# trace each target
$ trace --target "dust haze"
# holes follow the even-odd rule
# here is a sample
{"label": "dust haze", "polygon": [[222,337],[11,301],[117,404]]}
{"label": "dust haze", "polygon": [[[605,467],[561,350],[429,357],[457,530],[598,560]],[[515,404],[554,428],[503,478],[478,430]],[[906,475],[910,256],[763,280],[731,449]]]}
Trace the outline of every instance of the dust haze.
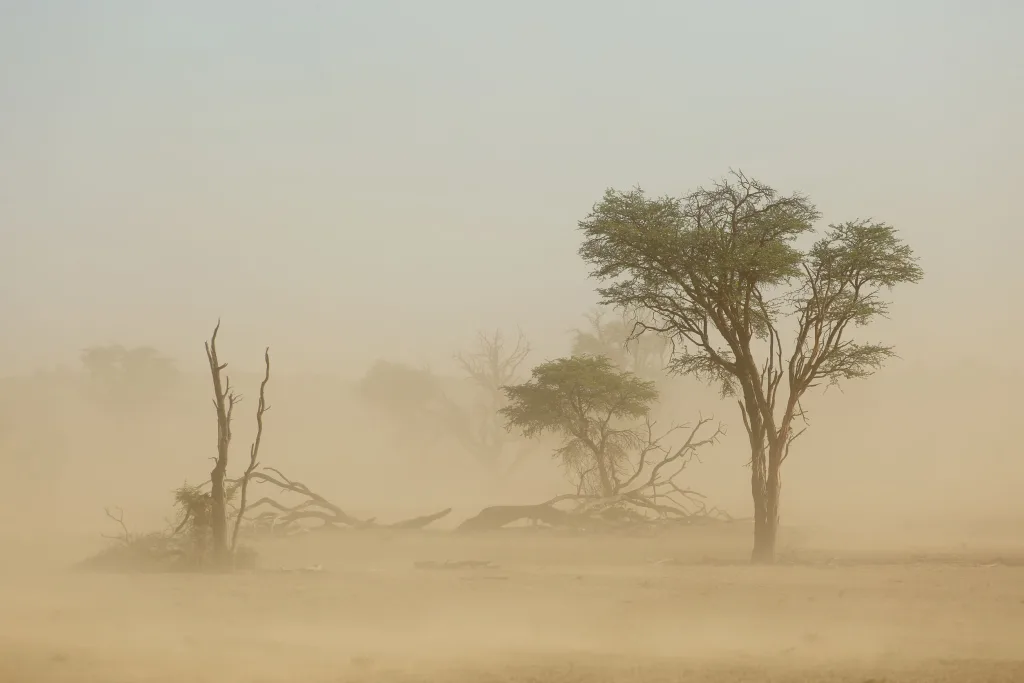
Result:
{"label": "dust haze", "polygon": [[[1024,52],[1012,32],[1024,15],[1009,3],[862,3],[854,7],[692,3],[522,3],[510,8],[451,2],[312,5],[9,2],[0,7],[0,454],[5,485],[0,500],[0,681],[806,681],[1024,680],[1024,473],[1017,422],[1024,382],[1020,210],[1012,198],[1021,180]],[[803,433],[777,431],[786,449],[772,562],[750,562],[756,531],[747,405],[707,374],[681,372],[686,325],[630,299],[631,311],[612,306],[593,270],[607,254],[580,246],[631,226],[607,225],[605,209],[743,185],[748,177],[815,202],[815,239],[831,224],[892,225],[925,274],[882,294],[889,307],[848,334],[859,342],[892,345],[896,353],[862,379],[821,375],[792,408]],[[601,414],[552,417],[524,385],[563,391],[553,370],[636,393],[637,411],[602,421],[622,428],[620,474],[593,475],[605,452],[572,429],[602,423]],[[224,515],[240,541],[218,565],[209,513],[219,420],[207,344],[219,319],[216,347],[234,396]],[[257,462],[249,469],[268,346],[270,362]],[[628,339],[638,314],[676,326]],[[650,470],[640,454],[680,467],[639,489]],[[800,316],[779,314],[780,344],[792,346]],[[579,372],[572,359],[600,357],[610,364]]]}

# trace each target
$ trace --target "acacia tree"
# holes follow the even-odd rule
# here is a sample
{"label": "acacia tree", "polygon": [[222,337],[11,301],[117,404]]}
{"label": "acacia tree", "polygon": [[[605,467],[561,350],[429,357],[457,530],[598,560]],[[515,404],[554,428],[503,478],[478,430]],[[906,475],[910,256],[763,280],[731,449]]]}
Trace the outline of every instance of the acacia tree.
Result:
{"label": "acacia tree", "polygon": [[389,430],[391,436],[397,440],[398,447],[404,451],[426,448],[432,443],[452,436],[452,404],[445,394],[443,379],[428,369],[411,366],[401,362],[378,360],[359,382],[359,393],[372,405],[391,421],[393,428]]}
{"label": "acacia tree", "polygon": [[399,362],[377,361],[360,381],[359,390],[364,397],[387,413],[389,417],[402,425],[402,431],[413,436],[421,445],[426,435],[433,439],[454,438],[465,451],[486,467],[493,470],[501,464],[509,439],[498,417],[498,411],[506,402],[501,387],[516,380],[521,367],[530,352],[530,344],[520,332],[513,346],[499,329],[492,334],[480,333],[474,348],[457,353],[454,357],[466,379],[472,385],[475,395],[470,404],[449,392],[450,382],[427,369],[416,368]]}
{"label": "acacia tree", "polygon": [[641,377],[652,379],[658,376],[664,371],[665,359],[669,346],[668,339],[663,336],[653,334],[638,336],[632,334],[636,321],[624,310],[609,319],[607,310],[599,308],[586,316],[589,328],[575,330],[572,346],[572,355],[581,355],[585,354],[606,356],[622,369],[630,371]]}
{"label": "acacia tree", "polygon": [[851,340],[853,330],[887,314],[889,303],[882,294],[898,284],[918,282],[924,276],[912,252],[888,224],[863,219],[828,226],[809,247],[801,250],[798,241],[814,234],[819,212],[807,197],[797,192],[786,197],[738,171],[711,186],[680,197],[649,198],[640,188],[625,193],[609,189],[579,226],[585,237],[579,253],[592,268],[591,275],[605,286],[599,288],[603,303],[649,314],[634,327],[634,334],[649,332],[667,335],[673,343],[668,370],[718,384],[724,396],[737,396],[751,451],[751,485],[755,521],[753,562],[773,562],[778,525],[782,466],[795,439],[804,432],[797,420],[806,419],[800,400],[814,386],[869,376],[895,354],[891,346]]}
{"label": "acacia tree", "polygon": [[500,410],[509,428],[518,428],[528,437],[551,431],[564,439],[555,454],[576,481],[578,498],[614,499],[665,516],[685,516],[708,513],[698,493],[678,486],[675,480],[701,448],[718,440],[722,428],[705,437],[699,435],[709,420],[703,419],[693,426],[686,441],[677,448],[667,447],[666,438],[681,427],[673,427],[659,437],[654,436],[650,412],[659,395],[654,383],[617,368],[608,357],[581,355],[549,361],[534,368],[529,382],[504,388],[509,404]]}
{"label": "acacia tree", "polygon": [[98,392],[103,400],[120,408],[137,408],[150,406],[172,389],[179,378],[179,373],[173,360],[151,347],[126,348],[119,345],[109,345],[86,348],[80,355],[81,362],[90,377],[92,388]]}

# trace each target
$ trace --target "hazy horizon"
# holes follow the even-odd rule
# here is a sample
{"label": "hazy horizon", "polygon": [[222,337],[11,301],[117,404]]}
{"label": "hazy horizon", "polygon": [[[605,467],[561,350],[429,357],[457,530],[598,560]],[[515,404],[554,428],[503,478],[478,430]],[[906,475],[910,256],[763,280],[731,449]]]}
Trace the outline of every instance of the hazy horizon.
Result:
{"label": "hazy horizon", "polygon": [[[157,681],[623,681],[1024,681],[1024,501],[1019,416],[1024,369],[1024,272],[1019,187],[1024,179],[1024,2],[1008,0],[760,0],[284,1],[0,0],[0,398],[0,459],[7,484],[0,503],[0,680],[81,682]],[[566,355],[597,302],[577,227],[609,188],[681,196],[734,170],[787,194],[806,193],[830,224],[868,218],[893,225],[919,259],[924,281],[896,288],[890,315],[841,339],[894,346],[898,355],[874,376],[824,389],[827,380],[884,355],[877,347],[815,347],[801,379],[746,379],[749,433],[734,395],[621,354],[618,363],[655,382],[659,396],[576,359],[553,369],[555,389],[500,393],[543,361]],[[512,379],[494,362],[475,385],[452,358],[495,330],[524,334],[533,348]],[[242,403],[216,413],[205,343],[219,318],[218,354]],[[918,274],[882,231],[865,230],[893,273],[914,282]],[[81,354],[108,345],[155,348],[181,371],[148,354]],[[437,377],[392,366],[359,383],[378,359],[431,370]],[[273,357],[264,415],[260,383],[266,346]],[[827,293],[828,310],[865,312]],[[790,318],[780,324],[779,345],[794,343]]]}
{"label": "hazy horizon", "polygon": [[[523,3],[503,9],[464,2],[301,3],[141,4],[112,1],[5,3],[0,10],[0,285],[6,329],[0,348],[0,376],[78,364],[80,349],[110,343],[154,346],[198,378],[204,371],[203,342],[221,317],[220,350],[234,373],[258,372],[264,345],[274,350],[272,442],[283,452],[312,454],[298,464],[387,505],[394,492],[371,482],[393,454],[359,418],[364,407],[321,387],[313,398],[288,380],[310,372],[357,378],[379,357],[452,372],[452,354],[473,344],[478,330],[521,328],[535,348],[528,365],[562,354],[597,298],[580,257],[577,225],[608,186],[682,194],[738,168],[784,192],[807,192],[825,214],[822,224],[870,216],[894,224],[920,257],[926,279],[897,292],[891,316],[857,335],[894,344],[900,356],[877,376],[824,399],[792,468],[789,510],[860,504],[856,490],[837,501],[833,488],[856,481],[889,496],[879,518],[909,506],[897,496],[919,482],[918,506],[943,506],[952,489],[971,473],[977,511],[1009,504],[987,494],[1012,482],[1014,441],[1003,413],[1024,359],[990,349],[1011,346],[1024,330],[1018,211],[1011,195],[1021,174],[1024,48],[1012,42],[1023,8],[1009,3],[905,2],[849,5],[647,2],[626,10],[610,3]],[[78,396],[53,417],[48,396],[23,401],[12,454],[54,450],[57,472],[73,485],[86,469],[113,492],[131,476],[148,477],[154,495],[177,483],[176,465],[134,462],[136,476],[117,468],[137,447],[119,422]],[[709,387],[680,383],[679,421],[716,410],[734,434],[694,476],[733,507],[749,505],[739,415]],[[193,397],[134,426],[144,439],[157,432],[172,463],[202,471],[209,446],[208,390],[197,383]],[[524,498],[563,484],[548,464],[514,492]],[[429,452],[460,472],[455,451],[442,443]],[[934,434],[936,418],[966,421],[952,434]],[[358,460],[367,480],[347,476]],[[353,460],[325,461],[327,451]]]}
{"label": "hazy horizon", "polygon": [[[280,371],[357,374],[380,356],[441,367],[481,329],[522,327],[544,357],[565,352],[568,332],[596,300],[577,250],[577,224],[607,187],[682,193],[739,168],[785,192],[801,190],[817,201],[826,222],[869,216],[894,224],[920,255],[926,281],[899,294],[892,320],[867,333],[894,343],[905,358],[943,364],[1013,342],[1024,328],[1024,307],[1013,305],[1024,278],[1015,267],[1022,245],[1013,193],[1021,174],[1024,50],[1013,38],[1024,8],[1009,2],[751,3],[523,3],[507,9],[461,2],[298,3],[247,2],[148,4],[111,2],[8,2],[0,5],[0,294],[5,325],[0,371],[8,373],[75,363],[80,348],[100,344],[151,345],[201,369],[201,344],[218,316],[224,319],[223,344],[236,366],[257,369],[263,345],[273,346]],[[1024,367],[1013,355],[997,362]]]}

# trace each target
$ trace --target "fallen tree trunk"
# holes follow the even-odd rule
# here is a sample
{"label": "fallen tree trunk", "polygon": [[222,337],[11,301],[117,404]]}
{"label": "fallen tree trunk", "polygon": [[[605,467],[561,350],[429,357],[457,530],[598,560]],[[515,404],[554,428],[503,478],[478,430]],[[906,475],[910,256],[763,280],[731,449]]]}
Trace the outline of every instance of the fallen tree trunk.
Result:
{"label": "fallen tree trunk", "polygon": [[549,502],[535,505],[513,505],[493,506],[484,509],[475,516],[462,522],[456,530],[460,532],[491,531],[504,527],[514,522],[524,520],[544,523],[554,527],[568,528],[583,531],[603,525],[600,521],[590,516],[573,514],[556,508]]}
{"label": "fallen tree trunk", "polygon": [[452,511],[452,508],[448,508],[430,515],[425,515],[386,525],[386,528],[407,530],[422,529],[433,522],[446,516]]}

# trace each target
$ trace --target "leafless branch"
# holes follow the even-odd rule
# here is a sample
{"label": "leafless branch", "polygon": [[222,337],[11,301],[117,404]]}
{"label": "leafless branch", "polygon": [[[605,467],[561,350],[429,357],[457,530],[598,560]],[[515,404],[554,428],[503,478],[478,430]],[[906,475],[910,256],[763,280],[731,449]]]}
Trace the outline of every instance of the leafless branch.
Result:
{"label": "leafless branch", "polygon": [[265,376],[260,386],[258,407],[256,413],[257,431],[255,439],[250,449],[250,462],[241,479],[240,500],[231,541],[231,553],[235,552],[239,530],[247,505],[248,484],[252,474],[258,466],[258,455],[262,437],[264,422],[264,414],[271,408],[266,404],[265,395],[265,390],[270,377],[270,359],[268,346],[265,350]]}
{"label": "leafless branch", "polygon": [[104,511],[107,517],[112,520],[120,526],[122,532],[120,536],[103,535],[104,538],[120,541],[127,546],[131,539],[131,535],[124,521],[124,513],[122,508],[118,507],[113,508],[105,508]]}
{"label": "leafless branch", "polygon": [[260,508],[272,508],[276,513],[265,511],[257,514],[254,520],[267,523],[272,531],[280,527],[289,528],[296,522],[308,519],[318,519],[324,522],[324,527],[335,527],[340,526],[363,529],[370,528],[414,529],[421,528],[445,516],[451,512],[450,508],[428,515],[416,517],[385,525],[378,524],[375,519],[358,519],[346,513],[339,507],[298,480],[292,480],[275,468],[265,467],[261,470],[249,473],[250,481],[270,484],[285,492],[294,493],[307,499],[295,505],[286,505],[270,497],[263,497],[247,506],[247,512],[253,513]]}

